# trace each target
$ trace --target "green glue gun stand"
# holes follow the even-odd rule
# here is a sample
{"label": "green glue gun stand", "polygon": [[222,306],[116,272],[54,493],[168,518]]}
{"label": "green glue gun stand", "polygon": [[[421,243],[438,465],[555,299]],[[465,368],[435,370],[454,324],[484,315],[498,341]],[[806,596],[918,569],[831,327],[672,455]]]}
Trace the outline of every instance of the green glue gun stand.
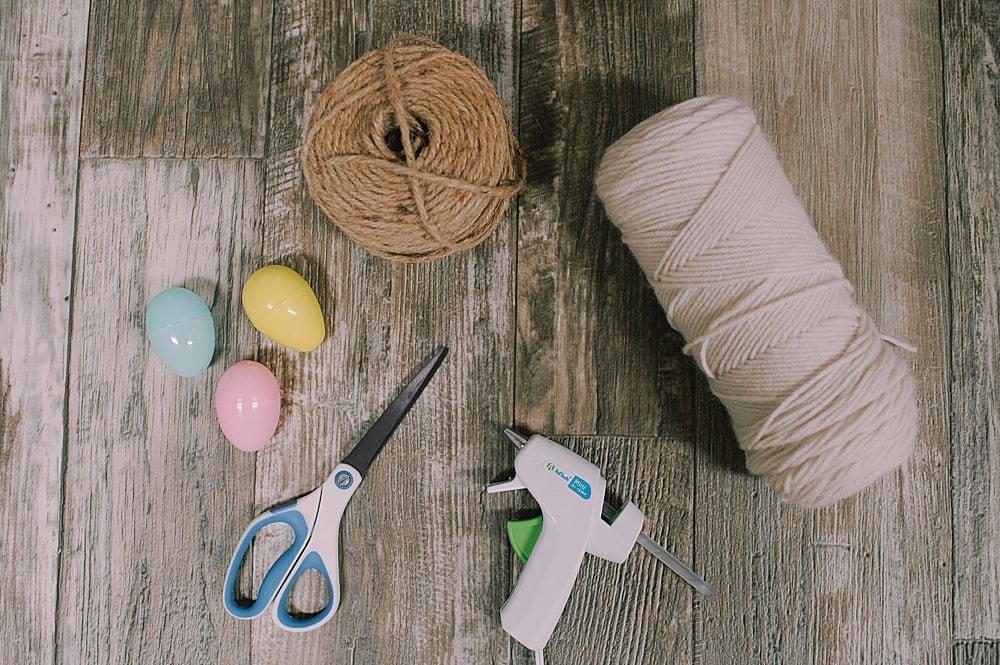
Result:
{"label": "green glue gun stand", "polygon": [[507,428],[504,433],[519,450],[515,459],[515,475],[511,480],[490,484],[486,490],[490,493],[527,489],[541,506],[542,514],[535,518],[507,522],[507,536],[516,554],[525,564],[514,589],[501,611],[501,622],[505,631],[535,653],[537,663],[543,663],[542,653],[566,605],[585,553],[617,563],[624,563],[636,541],[703,595],[712,596],[716,590],[642,531],[643,513],[629,501],[619,511],[604,501],[606,482],[597,466],[541,434],[526,438]]}

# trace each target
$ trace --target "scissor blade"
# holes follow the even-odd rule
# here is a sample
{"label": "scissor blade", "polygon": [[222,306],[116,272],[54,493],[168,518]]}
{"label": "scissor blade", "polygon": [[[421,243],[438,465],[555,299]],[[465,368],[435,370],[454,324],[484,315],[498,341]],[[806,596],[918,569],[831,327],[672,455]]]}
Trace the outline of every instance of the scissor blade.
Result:
{"label": "scissor blade", "polygon": [[420,395],[437,370],[448,351],[447,347],[439,347],[430,359],[410,382],[389,405],[343,461],[353,467],[363,476],[373,461]]}

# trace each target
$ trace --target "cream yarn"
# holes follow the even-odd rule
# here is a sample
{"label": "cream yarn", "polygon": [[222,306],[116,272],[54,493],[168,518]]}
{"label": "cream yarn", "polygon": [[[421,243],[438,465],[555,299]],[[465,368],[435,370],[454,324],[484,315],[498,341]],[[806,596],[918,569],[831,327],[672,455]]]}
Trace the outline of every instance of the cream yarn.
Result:
{"label": "cream yarn", "polygon": [[608,213],[648,277],[671,325],[685,336],[685,347],[708,377],[711,388],[728,409],[750,471],[761,476],[784,500],[811,507],[827,505],[855,493],[903,463],[912,451],[917,430],[914,383],[906,366],[883,340],[867,315],[853,302],[853,288],[818,237],[752,112],[735,100],[704,96],[676,105],[644,121],[608,149],[599,168],[596,187]]}

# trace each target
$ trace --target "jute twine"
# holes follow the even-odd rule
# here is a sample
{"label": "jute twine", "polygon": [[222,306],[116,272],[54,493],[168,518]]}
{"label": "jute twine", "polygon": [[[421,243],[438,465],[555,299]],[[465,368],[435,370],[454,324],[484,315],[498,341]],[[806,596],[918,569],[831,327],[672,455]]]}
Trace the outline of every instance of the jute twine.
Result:
{"label": "jute twine", "polygon": [[431,260],[478,244],[494,231],[509,201],[524,183],[524,163],[504,107],[487,77],[471,60],[432,41],[410,35],[395,38],[383,49],[369,52],[346,68],[326,89],[316,105],[307,128],[302,155],[303,169],[311,195],[321,210],[353,240],[376,256],[405,263]]}
{"label": "jute twine", "polygon": [[671,325],[686,337],[686,348],[708,377],[710,387],[727,408],[751,472],[760,475],[784,500],[807,506],[823,506],[853,494],[903,463],[913,450],[917,423],[914,382],[907,366],[883,338],[870,318],[853,300],[853,290],[837,262],[824,247],[750,109],[728,98],[695,98],[648,118],[607,150],[596,178],[600,198],[650,281]]}

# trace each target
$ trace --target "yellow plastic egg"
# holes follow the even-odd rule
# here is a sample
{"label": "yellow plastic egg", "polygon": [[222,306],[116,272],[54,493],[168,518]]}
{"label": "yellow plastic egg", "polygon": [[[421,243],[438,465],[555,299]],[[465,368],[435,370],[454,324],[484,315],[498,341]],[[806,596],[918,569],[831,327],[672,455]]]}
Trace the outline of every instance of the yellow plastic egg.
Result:
{"label": "yellow plastic egg", "polygon": [[325,339],[325,327],[323,315],[318,301],[312,289],[302,276],[290,268],[279,265],[269,265],[258,270],[247,279],[242,292],[243,307],[252,324],[265,336],[279,344],[301,352],[314,350]]}

